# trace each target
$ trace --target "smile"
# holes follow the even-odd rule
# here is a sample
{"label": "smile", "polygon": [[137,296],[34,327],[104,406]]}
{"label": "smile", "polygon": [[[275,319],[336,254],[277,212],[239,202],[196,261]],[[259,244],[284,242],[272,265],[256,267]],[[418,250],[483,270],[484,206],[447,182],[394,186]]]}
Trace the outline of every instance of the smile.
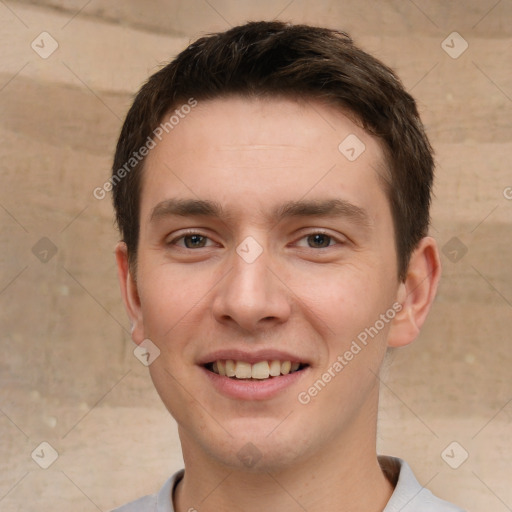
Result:
{"label": "smile", "polygon": [[300,371],[309,365],[297,362],[293,362],[288,360],[283,361],[277,360],[264,360],[256,362],[252,364],[245,361],[228,359],[226,360],[217,360],[205,365],[206,369],[218,375],[229,377],[235,379],[244,379],[265,380]]}

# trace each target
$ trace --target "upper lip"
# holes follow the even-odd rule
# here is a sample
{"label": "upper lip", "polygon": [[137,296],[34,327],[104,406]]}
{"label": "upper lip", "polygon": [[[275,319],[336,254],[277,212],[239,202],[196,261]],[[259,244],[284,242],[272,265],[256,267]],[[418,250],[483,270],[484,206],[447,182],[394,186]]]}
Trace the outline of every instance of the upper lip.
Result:
{"label": "upper lip", "polygon": [[302,357],[292,353],[273,349],[262,349],[255,351],[250,351],[238,349],[221,349],[207,354],[198,360],[198,365],[205,365],[220,360],[228,360],[241,361],[253,364],[262,361],[270,361],[275,360],[296,362],[306,364],[309,362]]}

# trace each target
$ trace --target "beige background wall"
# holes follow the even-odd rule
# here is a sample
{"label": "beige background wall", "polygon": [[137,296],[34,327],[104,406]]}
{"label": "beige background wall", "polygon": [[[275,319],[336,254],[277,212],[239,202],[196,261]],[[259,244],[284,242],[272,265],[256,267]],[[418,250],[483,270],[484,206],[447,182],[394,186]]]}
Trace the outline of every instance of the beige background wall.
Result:
{"label": "beige background wall", "polygon": [[[511,0],[433,1],[282,0],[246,1],[213,0],[167,1],[42,0],[37,2],[6,0],[0,2],[0,322],[0,439],[0,510],[5,511],[104,511],[155,489],[182,464],[175,425],[158,400],[144,367],[135,357],[116,281],[113,248],[117,239],[109,197],[98,201],[92,193],[108,176],[113,147],[132,95],[147,77],[197,36],[251,19],[279,19],[321,24],[348,30],[358,43],[397,69],[407,88],[416,96],[437,155],[438,165],[432,232],[443,248],[444,278],[431,316],[416,344],[397,353],[383,377],[379,451],[407,458],[421,481],[438,494],[475,512],[503,512],[512,510],[512,384],[510,336],[512,329],[512,174],[510,164],[512,144],[512,4]],[[59,455],[51,467],[52,450],[41,442],[48,442]],[[450,467],[461,461],[465,450],[470,456],[457,470]]]}

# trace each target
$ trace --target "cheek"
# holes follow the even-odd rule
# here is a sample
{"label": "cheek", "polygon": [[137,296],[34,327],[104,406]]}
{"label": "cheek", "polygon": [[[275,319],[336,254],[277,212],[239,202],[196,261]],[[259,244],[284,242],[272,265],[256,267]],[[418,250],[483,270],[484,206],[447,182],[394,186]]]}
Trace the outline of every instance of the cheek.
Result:
{"label": "cheek", "polygon": [[197,310],[201,308],[205,300],[209,287],[204,275],[199,272],[187,274],[178,267],[163,263],[148,262],[140,265],[140,282],[139,291],[144,325],[145,335],[158,344],[166,339],[177,339],[174,333],[181,329],[191,321]]}
{"label": "cheek", "polygon": [[167,360],[164,353],[149,366],[149,372],[154,386],[163,403],[173,418],[181,425],[187,425],[191,423],[192,419],[198,424],[198,428],[206,428],[207,423],[207,419],[203,418],[203,412],[196,397],[196,394],[189,391],[190,387],[187,383],[186,376],[180,373],[181,367],[177,365],[173,367],[169,360]]}
{"label": "cheek", "polygon": [[314,268],[313,271],[294,272],[290,287],[296,294],[304,306],[305,312],[309,311],[313,322],[316,317],[316,324],[329,334],[329,338],[344,340],[356,335],[363,329],[374,322],[390,305],[386,304],[391,293],[386,293],[386,288],[390,290],[389,283],[367,265],[346,264],[334,267]]}

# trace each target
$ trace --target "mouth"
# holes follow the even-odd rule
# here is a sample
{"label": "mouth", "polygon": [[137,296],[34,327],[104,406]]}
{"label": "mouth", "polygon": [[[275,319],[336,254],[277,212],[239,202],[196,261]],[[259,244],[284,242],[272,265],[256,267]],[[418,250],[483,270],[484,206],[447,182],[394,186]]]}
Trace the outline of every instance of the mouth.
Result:
{"label": "mouth", "polygon": [[287,360],[263,360],[252,363],[240,360],[225,359],[220,359],[212,361],[203,365],[205,369],[215,374],[238,380],[249,380],[256,381],[271,380],[286,375],[302,371],[310,365],[304,363]]}

